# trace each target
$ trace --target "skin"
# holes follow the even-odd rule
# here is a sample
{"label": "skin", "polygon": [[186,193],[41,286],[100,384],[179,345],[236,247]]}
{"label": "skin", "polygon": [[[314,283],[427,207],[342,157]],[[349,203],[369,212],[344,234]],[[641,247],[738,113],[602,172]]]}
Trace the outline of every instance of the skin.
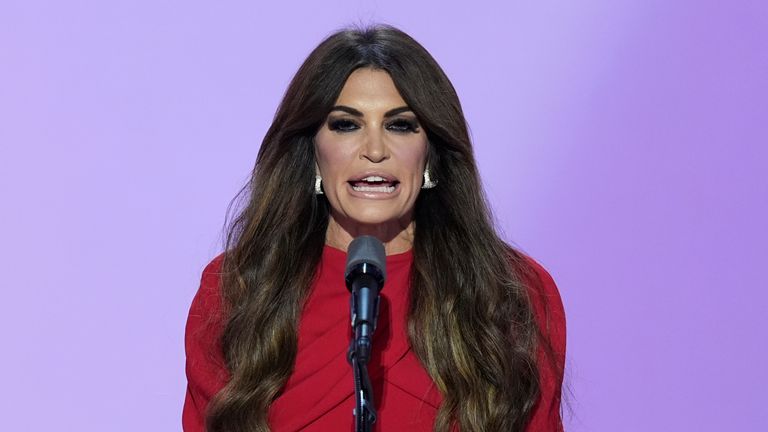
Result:
{"label": "skin", "polygon": [[[401,253],[411,249],[413,242],[413,207],[421,189],[428,150],[427,137],[416,116],[401,97],[388,73],[368,68],[355,70],[348,78],[332,110],[315,137],[317,170],[322,179],[324,193],[332,206],[325,244],[345,251],[352,240],[359,235],[373,235],[383,242],[387,254]],[[378,173],[384,177],[397,179],[396,189],[393,193],[355,191],[349,182],[371,173]],[[358,112],[352,115],[344,106]]]}

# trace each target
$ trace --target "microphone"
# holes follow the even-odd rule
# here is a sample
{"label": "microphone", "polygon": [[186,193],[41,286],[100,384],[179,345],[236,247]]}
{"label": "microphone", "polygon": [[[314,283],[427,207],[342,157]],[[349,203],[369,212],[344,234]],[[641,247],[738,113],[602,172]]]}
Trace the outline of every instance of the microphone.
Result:
{"label": "microphone", "polygon": [[382,242],[372,236],[359,236],[349,244],[345,272],[346,287],[350,290],[351,323],[355,338],[349,351],[350,361],[352,356],[363,365],[367,364],[370,358],[372,343],[372,336],[375,329],[379,310],[379,294],[386,278],[385,259],[385,251]]}

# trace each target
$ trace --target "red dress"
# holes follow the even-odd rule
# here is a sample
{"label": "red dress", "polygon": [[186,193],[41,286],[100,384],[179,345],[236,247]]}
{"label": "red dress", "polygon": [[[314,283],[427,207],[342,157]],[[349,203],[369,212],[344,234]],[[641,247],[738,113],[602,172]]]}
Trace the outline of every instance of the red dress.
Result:
{"label": "red dress", "polygon": [[[343,280],[346,253],[326,245],[323,252],[318,276],[312,288],[299,324],[298,351],[294,370],[280,395],[271,405],[268,418],[272,432],[353,430],[352,410],[355,404],[351,368],[345,359],[350,337],[349,312],[349,295]],[[439,391],[409,347],[406,330],[407,297],[412,251],[386,257],[387,279],[384,287],[377,330],[374,339],[374,355],[369,365],[370,376],[373,383],[378,414],[376,431],[431,431],[441,399]],[[186,328],[186,369],[188,384],[182,419],[184,430],[188,432],[203,432],[205,411],[209,401],[227,382],[228,376],[218,338],[223,323],[216,319],[220,310],[219,277],[222,256],[218,256],[204,269],[199,290],[192,303]],[[565,318],[559,294],[552,278],[537,262],[528,259],[536,271],[540,288],[531,290],[537,322],[549,337],[561,365],[565,354]],[[548,367],[541,368],[541,395],[526,431],[561,431],[562,427],[559,413],[560,389]],[[539,362],[543,364],[545,355],[540,351]]]}

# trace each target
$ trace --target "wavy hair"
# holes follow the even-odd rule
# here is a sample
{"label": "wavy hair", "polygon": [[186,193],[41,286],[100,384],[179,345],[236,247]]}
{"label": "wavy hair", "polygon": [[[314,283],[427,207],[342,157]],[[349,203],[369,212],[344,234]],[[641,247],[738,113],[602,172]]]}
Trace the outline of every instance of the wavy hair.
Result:
{"label": "wavy hair", "polygon": [[269,431],[266,413],[291,374],[297,353],[298,320],[322,254],[329,217],[328,199],[313,192],[315,153],[312,139],[327,117],[349,75],[360,67],[386,71],[426,132],[429,142],[429,164],[432,177],[439,180],[439,187],[421,191],[414,208],[415,223],[408,328],[409,343],[444,397],[433,429],[444,432],[457,425],[461,431],[509,431],[522,430],[540,393],[535,349],[540,338],[522,279],[526,267],[523,256],[505,244],[495,231],[478,175],[466,122],[454,87],[432,56],[410,36],[392,26],[380,25],[347,29],[332,34],[314,49],[292,79],[260,148],[251,179],[238,196],[247,202],[230,222],[226,234],[222,286],[226,323],[222,336],[223,353],[232,378],[211,402],[206,424],[208,432]]}

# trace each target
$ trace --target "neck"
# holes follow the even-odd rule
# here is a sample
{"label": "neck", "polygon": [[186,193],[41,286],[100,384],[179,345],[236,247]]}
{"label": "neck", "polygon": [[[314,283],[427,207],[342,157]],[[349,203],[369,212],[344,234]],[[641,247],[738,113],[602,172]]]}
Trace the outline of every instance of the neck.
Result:
{"label": "neck", "polygon": [[379,224],[362,224],[351,221],[345,221],[331,215],[329,221],[328,228],[326,234],[326,244],[335,248],[347,251],[348,246],[354,238],[364,235],[369,235],[377,238],[384,244],[385,254],[390,255],[405,252],[411,249],[413,245],[413,239],[414,223],[410,220],[406,222],[396,221]]}

